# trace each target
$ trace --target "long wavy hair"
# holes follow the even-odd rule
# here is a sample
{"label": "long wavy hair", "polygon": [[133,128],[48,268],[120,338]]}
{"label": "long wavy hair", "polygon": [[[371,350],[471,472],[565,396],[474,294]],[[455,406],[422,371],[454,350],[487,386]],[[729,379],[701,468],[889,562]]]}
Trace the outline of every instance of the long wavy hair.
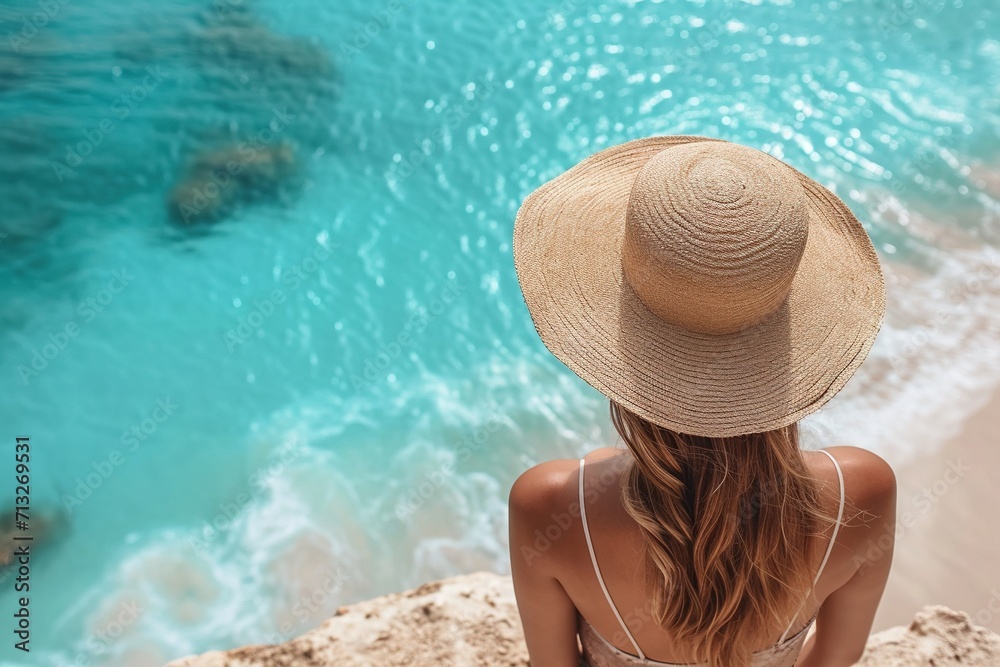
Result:
{"label": "long wavy hair", "polygon": [[703,437],[678,433],[651,423],[611,401],[611,421],[634,457],[622,477],[624,507],[641,529],[644,543],[645,573],[654,622],[671,633],[677,642],[693,647],[695,660],[717,667],[745,667],[766,637],[788,626],[809,594],[814,574],[810,545],[819,528],[837,520],[822,510],[817,484],[809,475],[799,450],[797,424],[767,432],[723,438]]}

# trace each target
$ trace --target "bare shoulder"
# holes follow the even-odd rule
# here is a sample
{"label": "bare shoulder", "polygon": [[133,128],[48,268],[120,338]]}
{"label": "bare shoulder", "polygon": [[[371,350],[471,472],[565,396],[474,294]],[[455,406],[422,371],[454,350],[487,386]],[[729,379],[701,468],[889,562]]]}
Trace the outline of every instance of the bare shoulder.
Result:
{"label": "bare shoulder", "polygon": [[[864,448],[852,446],[833,446],[825,449],[835,457],[844,477],[845,494],[852,506],[861,511],[871,510],[878,512],[895,504],[896,486],[895,474],[888,462],[878,455]],[[832,463],[826,462],[832,468]]]}
{"label": "bare shoulder", "polygon": [[[519,476],[512,486],[509,497],[510,512],[529,516],[533,511],[543,511],[555,505],[565,505],[568,500],[576,500],[578,492],[580,459],[557,459],[538,464],[527,470]],[[585,454],[587,463],[592,464],[621,454],[622,450],[611,447],[602,447]]]}
{"label": "bare shoulder", "polygon": [[557,459],[538,464],[522,473],[513,484],[509,496],[509,510],[512,516],[517,516],[528,519],[533,516],[544,514],[547,509],[557,504],[562,504],[570,492],[575,492],[579,467],[579,459]]}

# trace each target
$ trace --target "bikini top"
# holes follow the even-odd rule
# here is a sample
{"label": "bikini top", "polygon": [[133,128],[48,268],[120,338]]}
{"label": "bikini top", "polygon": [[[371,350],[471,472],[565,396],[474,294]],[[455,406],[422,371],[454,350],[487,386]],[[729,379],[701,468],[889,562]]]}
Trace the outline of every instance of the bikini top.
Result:
{"label": "bikini top", "polygon": [[[580,459],[579,500],[581,517],[587,544],[597,579],[610,607],[637,654],[633,655],[622,651],[603,637],[580,615],[580,634],[584,658],[589,667],[631,667],[660,665],[666,667],[705,667],[701,664],[689,663],[672,663],[653,660],[646,658],[615,605],[604,581],[597,561],[588,525],[584,500],[584,460]],[[751,663],[752,667],[792,667],[801,651],[809,628],[815,620],[816,614],[801,629],[791,636],[786,637],[795,621],[795,617],[775,644],[754,653]],[[843,473],[835,457],[826,450],[818,450],[827,455],[833,462],[837,472],[840,489],[840,501],[837,522],[825,554],[813,582],[813,587],[817,583],[828,560],[837,537],[843,515],[845,500]],[[803,600],[796,614],[805,603]]]}

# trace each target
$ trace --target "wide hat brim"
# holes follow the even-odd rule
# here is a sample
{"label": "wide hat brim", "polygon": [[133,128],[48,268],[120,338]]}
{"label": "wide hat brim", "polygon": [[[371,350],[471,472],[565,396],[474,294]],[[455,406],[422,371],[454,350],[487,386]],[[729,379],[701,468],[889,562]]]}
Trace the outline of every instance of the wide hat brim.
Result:
{"label": "wide hat brim", "polygon": [[600,151],[537,189],[524,200],[515,220],[513,251],[515,266],[523,295],[538,335],[550,351],[588,384],[637,415],[674,431],[701,436],[722,437],[773,430],[795,422],[820,408],[843,387],[867,356],[880,328],[885,308],[884,281],[875,250],[862,225],[843,202],[823,186],[790,167],[807,195],[809,214],[808,238],[787,298],[777,310],[755,326],[733,333],[699,333],[663,321],[646,307],[625,280],[622,267],[622,250],[630,188],[641,168],[660,151],[679,144],[717,140],[694,136],[661,136],[632,141]]}

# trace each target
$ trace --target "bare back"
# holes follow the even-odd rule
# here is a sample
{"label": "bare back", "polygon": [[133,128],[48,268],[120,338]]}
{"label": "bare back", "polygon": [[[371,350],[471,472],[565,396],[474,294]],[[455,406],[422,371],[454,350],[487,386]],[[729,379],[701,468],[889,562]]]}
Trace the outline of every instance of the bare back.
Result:
{"label": "bare back", "polygon": [[[895,524],[894,476],[883,460],[864,449],[841,446],[828,448],[842,468],[848,510],[821,574],[792,627],[797,630],[818,612],[816,635],[807,644],[797,665],[844,665],[865,644],[891,563],[891,544],[875,553],[868,547]],[[650,660],[681,663],[695,661],[676,644],[671,636],[653,623],[647,593],[643,586],[642,535],[621,503],[620,480],[630,456],[626,450],[603,448],[587,454],[584,486],[585,508],[594,551],[607,589],[630,632]],[[565,526],[545,550],[545,569],[555,577],[576,610],[603,638],[623,652],[634,654],[633,646],[614,614],[597,579],[577,512],[566,512],[578,504],[579,461],[559,459],[535,467],[546,469],[535,476],[549,487],[542,507],[537,507],[544,526]],[[818,480],[824,510],[836,518],[841,494],[836,466],[821,452],[802,452],[808,471]],[[828,548],[834,527],[832,523],[811,540],[811,572],[817,572]],[[759,648],[763,649],[777,641],[785,628],[762,626]],[[553,536],[556,532],[548,529],[539,534]],[[573,525],[565,525],[569,516]]]}

